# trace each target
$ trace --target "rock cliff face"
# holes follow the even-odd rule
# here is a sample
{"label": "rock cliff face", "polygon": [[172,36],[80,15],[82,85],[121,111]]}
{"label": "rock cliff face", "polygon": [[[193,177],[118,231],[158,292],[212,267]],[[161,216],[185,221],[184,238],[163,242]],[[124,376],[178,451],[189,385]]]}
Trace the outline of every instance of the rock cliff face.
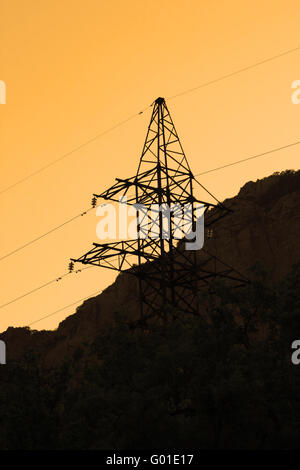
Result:
{"label": "rock cliff face", "polygon": [[208,248],[229,264],[245,274],[249,274],[249,270],[253,264],[259,262],[266,270],[271,280],[275,282],[283,278],[288,272],[293,264],[300,259],[300,245],[299,241],[300,227],[300,171],[296,172],[285,172],[281,174],[276,174],[255,182],[249,182],[243,186],[237,196],[224,201],[225,205],[234,211],[214,226],[214,237],[206,242]]}
{"label": "rock cliff face", "polygon": [[[300,260],[300,172],[287,171],[253,182],[249,182],[243,186],[236,197],[225,200],[224,204],[234,211],[214,225],[212,238],[205,240],[205,249],[236,269],[244,275],[251,277],[251,267],[258,262],[266,271],[271,281],[275,283],[288,273],[294,263]],[[55,367],[79,349],[85,351],[86,361],[90,356],[89,346],[101,330],[109,328],[113,320],[113,313],[120,309],[132,318],[137,317],[138,307],[138,298],[137,283],[132,275],[120,274],[113,285],[101,294],[84,302],[77,310],[75,314],[68,317],[61,323],[56,331],[34,331],[24,328],[8,328],[6,332],[0,334],[0,339],[5,340],[8,346],[8,361],[15,360],[27,351],[39,350],[41,365],[45,367]]]}

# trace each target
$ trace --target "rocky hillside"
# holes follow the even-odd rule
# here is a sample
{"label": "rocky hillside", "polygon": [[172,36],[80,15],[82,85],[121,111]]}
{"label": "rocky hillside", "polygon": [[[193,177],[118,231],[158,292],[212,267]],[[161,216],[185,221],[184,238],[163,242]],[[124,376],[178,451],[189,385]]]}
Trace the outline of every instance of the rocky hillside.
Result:
{"label": "rocky hillside", "polygon": [[[263,266],[272,282],[277,283],[289,272],[293,264],[300,260],[300,245],[299,241],[300,225],[300,172],[288,171],[245,184],[236,197],[225,200],[224,204],[234,211],[214,225],[213,237],[205,241],[205,248],[248,277],[253,276],[251,269],[257,262]],[[117,276],[115,283],[98,296],[87,300],[70,316],[61,323],[56,331],[39,331],[22,328],[9,328],[0,335],[7,345],[8,361],[16,360],[30,350],[39,351],[41,366],[49,368],[54,367],[73,355],[79,349],[85,351],[87,360],[90,355],[89,346],[100,332],[108,329],[112,324],[114,312],[120,310],[126,313],[132,318],[136,317],[138,310],[137,285],[131,277],[125,274]]]}

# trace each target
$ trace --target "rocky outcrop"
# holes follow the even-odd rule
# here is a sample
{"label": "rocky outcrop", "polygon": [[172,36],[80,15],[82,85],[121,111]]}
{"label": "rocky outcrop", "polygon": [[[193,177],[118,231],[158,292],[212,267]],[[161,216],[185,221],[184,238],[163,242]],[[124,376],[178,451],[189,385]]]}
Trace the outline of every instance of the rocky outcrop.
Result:
{"label": "rocky outcrop", "polygon": [[224,201],[225,205],[234,211],[214,226],[214,238],[207,241],[207,247],[225,261],[246,275],[251,276],[250,269],[256,263],[260,263],[266,270],[270,279],[275,282],[283,278],[289,271],[294,263],[300,260],[300,245],[299,241],[300,225],[300,171],[296,172],[287,171],[281,174],[276,174],[255,182],[249,182],[243,186],[236,197]]}
{"label": "rocky outcrop", "polygon": [[[248,277],[252,277],[251,268],[257,262],[261,264],[267,272],[270,280],[275,283],[286,275],[294,263],[300,260],[300,245],[299,241],[300,225],[300,172],[287,171],[253,182],[249,182],[243,186],[236,197],[225,200],[224,204],[233,211],[214,225],[213,236],[205,241],[205,249]],[[112,285],[99,295],[86,301],[70,316],[61,323],[56,331],[32,331],[26,328],[8,328],[0,337],[13,346],[8,348],[8,361],[16,359],[29,350],[39,350],[41,364],[45,367],[53,367],[80,351],[84,351],[87,359],[91,353],[89,346],[98,334],[111,326],[115,311],[121,310],[134,319],[138,313],[138,296],[137,283],[134,277],[127,274],[120,274]]]}

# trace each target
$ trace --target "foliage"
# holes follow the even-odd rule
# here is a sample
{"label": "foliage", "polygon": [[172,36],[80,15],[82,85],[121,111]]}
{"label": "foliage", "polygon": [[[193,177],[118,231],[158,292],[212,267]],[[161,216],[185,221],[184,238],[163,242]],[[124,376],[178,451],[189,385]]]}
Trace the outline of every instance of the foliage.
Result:
{"label": "foliage", "polygon": [[[285,280],[275,289],[265,283],[266,275],[261,272],[261,280],[245,288],[234,290],[220,283],[213,285],[213,292],[201,294],[203,305],[207,305],[208,316],[188,318],[184,314],[175,320],[154,324],[146,330],[130,328],[121,312],[114,327],[106,334],[98,335],[90,351],[97,360],[86,361],[82,349],[75,354],[72,363],[66,363],[59,369],[48,371],[38,367],[34,353],[17,364],[10,364],[0,369],[0,449],[70,448],[75,449],[180,448],[294,448],[298,446],[300,427],[300,379],[299,370],[291,362],[291,342],[300,337],[300,265],[297,265]],[[80,381],[72,385],[78,364],[81,368]]]}

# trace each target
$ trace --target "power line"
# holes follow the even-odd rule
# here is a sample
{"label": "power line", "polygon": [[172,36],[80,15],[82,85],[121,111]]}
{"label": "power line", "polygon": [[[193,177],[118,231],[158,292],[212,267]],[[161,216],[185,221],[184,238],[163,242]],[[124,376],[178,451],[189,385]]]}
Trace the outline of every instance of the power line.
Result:
{"label": "power line", "polygon": [[[239,160],[230,163],[225,165],[202,172],[194,175],[194,177],[203,175],[226,168],[241,163],[267,155],[290,147],[295,146],[300,144],[300,141],[295,141],[297,142],[292,143],[266,151],[262,153],[258,154]],[[86,214],[94,208],[89,208],[88,210],[77,215],[68,220],[61,224],[53,228],[47,232],[12,251],[1,257],[0,258],[0,262],[5,259],[27,247],[43,238],[57,230],[67,224]],[[206,191],[219,203],[221,202],[207,190],[200,182],[195,179],[196,182]],[[104,206],[108,203],[97,206],[97,207]]]}
{"label": "power line", "polygon": [[[44,166],[40,168],[9,186],[0,191],[0,195],[6,192],[20,184],[26,181],[32,177],[40,173],[64,159],[94,141],[119,127],[138,116],[142,114],[153,105],[150,105],[145,108],[139,112],[133,115],[111,127],[95,136],[72,150],[66,153]],[[230,77],[248,70],[281,57],[296,51],[300,49],[300,45],[298,47],[288,50],[276,55],[258,62],[217,78],[201,84],[197,86],[183,91],[177,94],[171,96],[166,99],[170,100],[178,97],[218,82]]]}
{"label": "power line", "polygon": [[[278,151],[300,144],[300,141],[299,141],[258,154],[216,168],[194,175],[194,176],[198,176],[206,174],[228,167],[253,159]],[[0,261],[40,239],[46,236],[61,227],[92,210],[94,208],[91,208],[84,212],[81,213],[49,231],[41,236],[31,241],[19,248],[1,258],[0,257]],[[67,273],[57,278],[56,278],[16,298],[0,306],[0,309],[37,291],[53,283],[58,281],[71,273]],[[59,312],[77,303],[82,300],[84,300],[88,297],[77,301],[42,318],[28,325],[29,326]],[[221,202],[211,194],[199,181],[195,179],[196,182],[206,191],[219,203]],[[87,269],[92,266],[83,269]],[[103,206],[107,204],[103,204]]]}
{"label": "power line", "polygon": [[[80,217],[85,215],[89,212],[95,208],[93,206],[85,211],[71,218],[59,225],[55,227],[43,234],[31,240],[25,244],[21,246],[1,257],[0,258],[0,262],[18,252],[40,240],[50,234],[66,225]],[[107,204],[103,204],[96,207],[104,206]]]}
{"label": "power line", "polygon": [[193,176],[198,176],[207,174],[216,171],[247,161],[254,159],[273,153],[290,147],[295,146],[300,144],[300,141],[296,141],[296,142],[288,144],[284,146],[278,147],[265,152],[248,157],[241,160],[236,161],[219,167],[202,172],[195,175]]}
{"label": "power line", "polygon": [[[21,299],[50,285],[53,283],[58,282],[68,275],[72,274],[72,272],[68,272],[38,287],[20,296],[15,298],[10,301],[5,303],[5,304],[0,305],[0,309],[1,309]],[[74,271],[75,275],[76,274],[90,268],[91,266],[87,266],[89,267],[83,268],[84,269]]]}
{"label": "power line", "polygon": [[223,75],[217,78],[201,84],[197,86],[183,91],[167,98],[169,100],[174,99],[202,88],[218,82],[231,77],[238,74],[246,71],[250,69],[266,63],[286,55],[296,51],[300,50],[300,46],[298,46],[298,47],[288,50],[276,55],[258,62],[235,71],[228,74]]}
{"label": "power line", "polygon": [[98,291],[96,292],[95,292],[86,297],[79,299],[76,301],[55,311],[39,319],[32,322],[28,325],[26,326],[32,326],[32,325],[58,313],[76,304],[98,294],[99,294],[99,291]]}
{"label": "power line", "polygon": [[[0,305],[0,309],[1,309],[19,300],[48,286],[63,279],[65,277],[69,275],[74,273],[76,274],[91,268],[94,267],[90,265],[84,268],[69,272],[62,275],[51,280],[46,283],[23,294],[9,301],[4,304]],[[132,256],[136,256],[134,255],[129,255]]]}
{"label": "power line", "polygon": [[53,283],[58,281],[69,274],[71,273],[67,273],[57,278],[56,278],[24,294],[4,304],[0,305],[0,309],[1,309],[23,298],[43,288],[52,284]]}
{"label": "power line", "polygon": [[6,192],[20,184],[26,181],[32,177],[42,172],[76,152],[94,141],[112,131],[138,116],[144,113],[151,105],[141,111],[133,115],[102,132],[75,148],[49,163],[33,172],[9,186],[0,191],[0,195]]}

